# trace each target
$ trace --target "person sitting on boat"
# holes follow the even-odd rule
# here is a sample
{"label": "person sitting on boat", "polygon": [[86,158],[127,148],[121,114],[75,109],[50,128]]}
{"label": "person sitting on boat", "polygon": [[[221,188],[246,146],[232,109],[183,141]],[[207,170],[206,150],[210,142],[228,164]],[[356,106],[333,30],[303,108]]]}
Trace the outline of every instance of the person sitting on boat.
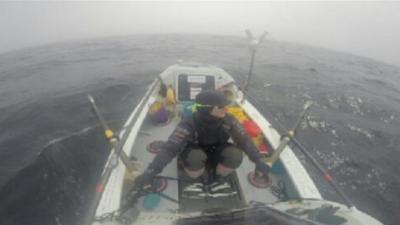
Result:
{"label": "person sitting on boat", "polygon": [[[191,118],[184,119],[179,123],[166,142],[161,146],[161,151],[153,160],[143,174],[137,177],[134,183],[135,189],[141,189],[145,186],[151,183],[152,179],[163,170],[166,165],[175,157],[179,154],[183,165],[183,169],[188,177],[194,180],[192,185],[187,186],[184,191],[198,190],[202,190],[204,182],[196,182],[205,174],[213,179],[208,179],[209,191],[227,189],[232,189],[226,179],[228,175],[235,171],[241,164],[244,152],[256,166],[256,170],[268,178],[269,166],[262,161],[260,155],[249,136],[245,132],[240,123],[232,116],[227,113],[226,106],[230,103],[221,92],[208,90],[200,93],[196,96],[196,110]],[[231,137],[234,143],[229,142]]]}

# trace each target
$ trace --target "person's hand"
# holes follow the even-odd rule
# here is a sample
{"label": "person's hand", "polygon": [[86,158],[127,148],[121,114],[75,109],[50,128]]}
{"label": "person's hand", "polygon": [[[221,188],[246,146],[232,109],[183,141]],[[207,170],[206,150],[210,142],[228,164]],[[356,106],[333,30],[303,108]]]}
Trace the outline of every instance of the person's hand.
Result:
{"label": "person's hand", "polygon": [[155,176],[147,171],[146,171],[140,175],[135,179],[134,184],[134,189],[140,191],[138,190],[143,190],[144,187],[151,184],[154,177]]}
{"label": "person's hand", "polygon": [[263,175],[263,177],[268,178],[269,172],[270,172],[270,168],[266,163],[259,161],[261,162],[256,163],[256,173],[259,173]]}

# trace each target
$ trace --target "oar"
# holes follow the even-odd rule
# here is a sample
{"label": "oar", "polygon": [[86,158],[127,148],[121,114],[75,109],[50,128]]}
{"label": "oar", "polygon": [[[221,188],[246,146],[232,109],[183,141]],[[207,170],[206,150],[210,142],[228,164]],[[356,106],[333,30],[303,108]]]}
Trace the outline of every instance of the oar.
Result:
{"label": "oar", "polygon": [[[95,102],[94,98],[90,95],[88,95],[88,98],[91,104],[93,110],[101,125],[104,130],[105,137],[108,139],[114,150],[114,152],[116,148],[117,150],[118,138],[114,133],[109,127],[99,110]],[[129,172],[133,172],[136,170],[134,166],[131,162],[129,158],[124,151],[121,151],[120,156],[120,157],[122,161],[129,171]]]}
{"label": "oar", "polygon": [[304,106],[303,109],[302,113],[301,113],[299,118],[296,122],[292,129],[287,131],[285,135],[284,134],[279,145],[275,150],[272,155],[272,156],[268,158],[266,163],[271,167],[279,158],[280,155],[288,144],[291,139],[293,139],[294,136],[299,125],[305,117],[306,114],[308,110],[312,104],[311,102],[307,102]]}
{"label": "oar", "polygon": [[106,185],[114,168],[118,165],[119,157],[131,173],[134,173],[135,169],[133,165],[129,162],[129,158],[128,158],[123,150],[123,146],[124,142],[119,141],[118,139],[111,130],[100,113],[95,103],[95,101],[91,95],[88,95],[89,100],[95,113],[101,124],[105,132],[105,135],[113,147],[113,153],[111,153],[110,159],[107,164],[103,172],[99,181],[96,186],[96,190],[95,195],[87,213],[83,221],[83,225],[90,225],[96,212],[97,206],[100,201]]}
{"label": "oar", "polygon": [[[276,148],[271,156],[267,158],[268,159],[264,162],[271,168],[272,168],[273,164],[279,159],[280,155],[287,146],[289,142],[294,136],[299,125],[304,118],[308,110],[312,104],[312,102],[306,102],[306,104],[304,105],[302,113],[301,113],[299,118],[296,122],[292,129],[287,131],[286,134],[282,135],[281,140],[277,148]],[[254,174],[256,178],[263,178],[263,176],[262,172],[257,171],[256,170]],[[266,177],[264,177],[264,178],[268,178]]]}
{"label": "oar", "polygon": [[[330,173],[309,153],[306,149],[294,136],[295,133],[290,130],[289,130],[281,142],[276,151],[283,151],[284,147],[286,147],[289,141],[290,141],[300,149],[301,151],[312,163],[322,174],[324,178],[333,188],[343,200],[348,208],[354,208],[354,205],[348,197],[343,191],[337,184]],[[274,156],[275,152],[274,152],[273,156],[269,159],[268,160],[267,165],[272,166],[274,161],[278,158]],[[306,111],[309,106],[303,111],[302,115],[294,127],[297,127],[305,116]],[[284,126],[278,122],[280,121],[277,121],[280,127],[285,131],[288,130],[283,127]]]}
{"label": "oar", "polygon": [[136,120],[146,103],[148,99],[156,87],[159,81],[158,80],[153,83],[147,91],[144,97],[137,107],[129,125],[127,127],[125,132],[123,136],[120,140],[116,139],[114,151],[111,155],[109,160],[104,170],[96,187],[96,191],[92,201],[86,214],[83,220],[83,225],[91,225],[96,212],[97,207],[100,201],[106,185],[109,179],[113,169],[116,167],[121,154],[124,145],[134,125]]}
{"label": "oar", "polygon": [[313,164],[322,174],[324,178],[333,188],[339,195],[344,201],[347,207],[350,208],[354,208],[354,205],[348,197],[343,191],[337,184],[331,175],[305,148],[305,147],[299,143],[293,136],[291,139],[292,143],[297,146],[306,157],[310,159],[310,160]]}
{"label": "oar", "polygon": [[[300,118],[297,121],[293,128],[293,129],[287,131],[283,137],[279,145],[270,158],[265,162],[271,167],[277,161],[280,155],[288,144],[290,140],[302,151],[305,156],[309,158],[316,168],[323,174],[324,178],[334,189],[342,198],[347,206],[350,208],[354,208],[354,205],[344,192],[342,191],[336,183],[333,178],[315,158],[294,138],[295,131],[298,126],[304,118],[308,109],[312,104],[306,104]],[[267,32],[264,32],[257,41],[249,30],[245,30],[246,34],[250,41],[250,45],[252,50],[251,62],[250,63],[249,73],[247,79],[247,81],[242,89],[243,91],[243,97],[242,101],[244,101],[244,98],[247,93],[249,83],[251,79],[254,62],[255,54],[256,50],[258,46],[263,40],[267,34]],[[257,176],[260,175],[256,173]]]}

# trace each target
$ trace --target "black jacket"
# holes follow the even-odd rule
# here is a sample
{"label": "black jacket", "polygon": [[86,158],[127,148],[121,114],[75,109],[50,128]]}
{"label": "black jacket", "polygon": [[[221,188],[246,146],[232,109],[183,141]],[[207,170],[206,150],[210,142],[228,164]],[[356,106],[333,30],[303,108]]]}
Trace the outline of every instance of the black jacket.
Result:
{"label": "black jacket", "polygon": [[227,143],[230,136],[236,145],[245,152],[249,159],[255,163],[260,162],[261,156],[249,136],[245,132],[240,123],[233,117],[227,114],[223,119],[216,119],[213,121],[199,123],[196,119],[196,113],[193,118],[183,119],[177,126],[173,132],[169,137],[167,142],[163,145],[160,153],[153,159],[148,168],[153,174],[157,174],[161,172],[166,165],[189,145],[191,144],[205,147],[212,145],[222,145]]}

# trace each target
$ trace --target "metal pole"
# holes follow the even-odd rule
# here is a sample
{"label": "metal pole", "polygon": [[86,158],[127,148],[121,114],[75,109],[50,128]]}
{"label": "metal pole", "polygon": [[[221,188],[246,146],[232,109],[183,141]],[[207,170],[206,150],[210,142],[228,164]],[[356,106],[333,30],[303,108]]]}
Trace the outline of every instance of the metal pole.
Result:
{"label": "metal pole", "polygon": [[269,33],[265,32],[260,36],[258,40],[256,39],[255,39],[250,30],[245,30],[247,36],[250,42],[250,47],[252,52],[251,57],[249,71],[247,79],[242,88],[243,93],[243,97],[241,101],[243,102],[248,90],[248,87],[251,81],[253,70],[255,58],[256,51],[258,46],[261,44],[265,37],[265,36]]}
{"label": "metal pole", "polygon": [[248,90],[248,87],[250,83],[252,75],[253,68],[254,64],[254,60],[256,51],[256,49],[252,49],[252,52],[250,64],[248,75],[246,82],[243,88],[243,94],[246,95]]}

